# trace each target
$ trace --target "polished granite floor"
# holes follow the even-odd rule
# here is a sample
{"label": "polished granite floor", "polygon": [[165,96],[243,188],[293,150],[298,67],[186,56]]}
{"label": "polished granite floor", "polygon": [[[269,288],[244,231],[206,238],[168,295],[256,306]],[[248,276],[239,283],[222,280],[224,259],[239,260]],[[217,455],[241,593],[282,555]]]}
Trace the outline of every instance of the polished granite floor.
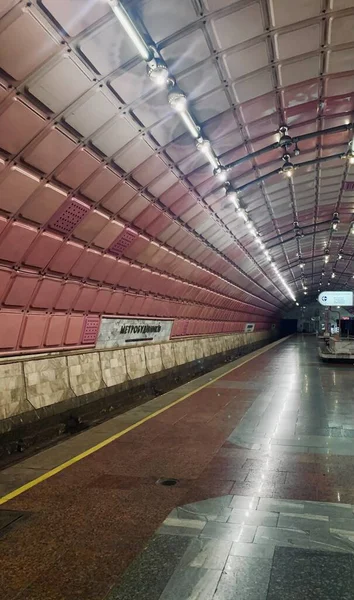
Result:
{"label": "polished granite floor", "polygon": [[[326,364],[318,360],[316,339],[299,336],[235,362],[105,423],[0,473],[0,493],[6,494],[44,474],[49,478],[0,506],[0,596],[2,600],[175,600],[209,600],[331,600],[353,598],[354,506],[354,366]],[[52,469],[96,445],[108,444],[54,475]],[[155,485],[160,478],[176,478],[175,486]]]}
{"label": "polished granite floor", "polygon": [[198,600],[291,600],[349,600],[353,598],[354,582],[354,518],[352,505],[282,500],[267,498],[226,495],[222,497],[187,505],[173,510],[144,550],[128,569],[121,582],[108,596],[108,600]]}

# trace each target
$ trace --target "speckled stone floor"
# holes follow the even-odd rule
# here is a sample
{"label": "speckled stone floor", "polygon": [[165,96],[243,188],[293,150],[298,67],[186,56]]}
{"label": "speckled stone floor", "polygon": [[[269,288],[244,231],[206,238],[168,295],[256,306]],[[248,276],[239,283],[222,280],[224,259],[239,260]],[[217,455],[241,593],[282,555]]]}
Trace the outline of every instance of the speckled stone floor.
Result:
{"label": "speckled stone floor", "polygon": [[[87,450],[132,425],[136,428],[0,506],[0,600],[101,600],[105,599],[170,600],[177,598],[228,600],[301,600],[305,599],[331,600],[352,598],[353,578],[354,524],[352,506],[354,502],[354,443],[353,366],[320,363],[315,339],[298,337],[289,340],[219,370],[31,458],[0,474],[0,493],[6,494]],[[177,478],[176,486],[155,485],[160,477]],[[151,418],[152,414],[191,392],[186,399]],[[150,420],[137,424],[148,416]]]}
{"label": "speckled stone floor", "polygon": [[[228,495],[183,506],[172,511],[144,550],[128,569],[119,585],[111,591],[108,600],[127,600],[131,598],[139,600],[185,600],[202,598],[206,600],[304,600],[349,600],[353,597],[354,573],[354,517],[352,505],[283,500],[268,498]],[[164,561],[164,556],[168,557],[166,568],[160,569]]]}

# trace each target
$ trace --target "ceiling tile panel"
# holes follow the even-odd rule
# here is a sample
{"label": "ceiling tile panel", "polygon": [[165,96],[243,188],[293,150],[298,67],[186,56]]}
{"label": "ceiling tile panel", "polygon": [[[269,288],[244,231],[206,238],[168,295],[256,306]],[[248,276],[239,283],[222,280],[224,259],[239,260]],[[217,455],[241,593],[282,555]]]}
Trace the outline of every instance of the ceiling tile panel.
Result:
{"label": "ceiling tile panel", "polygon": [[334,18],[330,20],[330,35],[329,39],[331,45],[340,45],[354,42],[354,15],[348,15],[340,18]]}
{"label": "ceiling tile panel", "polygon": [[167,171],[167,165],[157,156],[153,156],[145,162],[142,166],[132,173],[132,178],[142,186],[145,187],[159,177],[163,173]]}
{"label": "ceiling tile panel", "polygon": [[101,171],[94,175],[93,178],[90,178],[89,182],[85,184],[81,187],[80,192],[92,200],[97,202],[106,196],[120,181],[120,177],[110,169],[105,166]]}
{"label": "ceiling tile panel", "polygon": [[110,192],[106,194],[102,200],[102,205],[106,209],[114,214],[119,212],[137,193],[136,189],[124,182]]}
{"label": "ceiling tile panel", "polygon": [[81,68],[67,55],[63,57],[32,82],[28,87],[30,94],[41,102],[42,104],[55,113],[65,109],[70,104],[86,91],[87,91],[92,84],[89,78]]}
{"label": "ceiling tile panel", "polygon": [[44,127],[45,123],[44,119],[28,105],[15,97],[0,114],[0,148],[11,154],[15,154],[25,147],[38,132]]}
{"label": "ceiling tile panel", "polygon": [[138,139],[131,144],[130,144],[128,148],[120,153],[118,157],[114,159],[114,162],[126,172],[128,173],[132,171],[139,165],[152,156],[154,152],[150,146],[142,139]]}
{"label": "ceiling tile panel", "polygon": [[154,86],[150,79],[146,75],[146,67],[145,63],[142,62],[129,68],[127,68],[116,77],[112,77],[109,82],[109,86],[123,103],[132,103],[142,96],[143,96],[155,90]]}
{"label": "ceiling tile panel", "polygon": [[22,80],[43,63],[58,50],[59,45],[50,34],[40,23],[29,10],[24,10],[19,8],[12,13],[7,25],[0,33],[0,44],[1,48],[0,61],[0,68],[7,73],[15,80]]}
{"label": "ceiling tile panel", "polygon": [[321,0],[297,0],[296,3],[292,0],[270,0],[271,16],[273,26],[278,27],[286,26],[304,20],[320,16],[321,10]]}
{"label": "ceiling tile panel", "polygon": [[106,225],[108,225],[109,220],[107,216],[96,210],[94,210],[88,214],[74,230],[73,235],[77,238],[85,241],[90,242],[99,235],[99,234]]}
{"label": "ceiling tile panel", "polygon": [[237,79],[268,66],[269,60],[267,46],[264,40],[245,49],[238,49],[230,52],[226,52],[223,56],[223,60],[225,67],[230,79]]}
{"label": "ceiling tile panel", "polygon": [[112,101],[97,89],[91,95],[86,96],[69,111],[64,116],[64,121],[68,124],[80,134],[85,137],[87,137],[100,128],[117,114],[119,108],[111,102]]}
{"label": "ceiling tile panel", "polygon": [[330,51],[328,57],[328,64],[327,73],[338,73],[348,71],[352,71],[354,62],[354,48],[346,48],[348,49]]}
{"label": "ceiling tile panel", "polygon": [[[162,49],[161,54],[169,66],[172,72],[176,75],[181,72],[192,67],[196,64],[206,59],[210,56],[210,51],[203,30],[198,29],[173,42]],[[185,51],[188,47],[189,51]]]}
{"label": "ceiling tile panel", "polygon": [[41,0],[41,3],[51,15],[70,36],[74,36],[80,33],[105,15],[109,14],[110,10],[108,5],[100,0],[89,0],[91,2],[83,3],[79,10],[77,10],[77,0],[66,0],[63,2],[59,2],[56,0]]}
{"label": "ceiling tile panel", "polygon": [[173,0],[164,0],[162,5],[158,0],[150,0],[148,3],[139,3],[139,13],[153,40],[157,42],[168,37],[192,22],[196,19],[197,15],[191,0],[179,0],[178,4]]}
{"label": "ceiling tile panel", "polygon": [[272,91],[273,89],[272,73],[268,70],[264,70],[250,77],[245,78],[233,85],[233,89],[235,96],[237,102],[242,103]]}
{"label": "ceiling tile panel", "polygon": [[35,145],[28,149],[28,151],[24,153],[23,157],[26,162],[40,171],[47,174],[52,172],[76,147],[76,143],[66,135],[54,127],[48,130],[47,131],[45,136]]}
{"label": "ceiling tile panel", "polygon": [[67,197],[66,192],[51,184],[46,184],[32,195],[28,201],[24,204],[20,210],[20,214],[25,218],[40,224],[46,224],[49,220],[59,208],[66,201]]}
{"label": "ceiling tile panel", "polygon": [[226,49],[237,44],[241,43],[261,35],[264,33],[264,26],[260,3],[256,2],[248,6],[212,20],[212,26],[215,39],[220,50]]}
{"label": "ceiling tile panel", "polygon": [[65,166],[61,167],[56,176],[56,179],[61,182],[74,189],[78,188],[100,165],[99,161],[92,154],[81,148],[69,161]]}
{"label": "ceiling tile panel", "polygon": [[280,33],[275,35],[276,49],[277,55],[280,60],[284,60],[288,58],[292,58],[301,54],[305,54],[312,52],[319,51],[320,43],[320,35],[321,31],[319,23],[307,27],[303,27],[294,31],[290,31],[287,33]]}
{"label": "ceiling tile panel", "polygon": [[83,39],[79,44],[80,52],[93,67],[96,72],[103,75],[116,70],[122,65],[135,56],[136,52],[133,44],[125,32],[119,25],[118,21],[112,15],[110,20]]}
{"label": "ceiling tile panel", "polygon": [[104,154],[109,157],[115,154],[133,139],[137,134],[137,130],[124,118],[119,118],[112,122],[99,133],[92,138],[92,143]]}
{"label": "ceiling tile panel", "polygon": [[103,249],[107,249],[117,238],[124,230],[124,225],[116,221],[109,221],[104,227],[104,228],[99,231],[96,236],[93,240],[94,245],[98,247]]}
{"label": "ceiling tile panel", "polygon": [[36,176],[26,170],[14,166],[4,174],[0,181],[0,209],[7,213],[15,213],[38,187],[40,183],[40,179]]}

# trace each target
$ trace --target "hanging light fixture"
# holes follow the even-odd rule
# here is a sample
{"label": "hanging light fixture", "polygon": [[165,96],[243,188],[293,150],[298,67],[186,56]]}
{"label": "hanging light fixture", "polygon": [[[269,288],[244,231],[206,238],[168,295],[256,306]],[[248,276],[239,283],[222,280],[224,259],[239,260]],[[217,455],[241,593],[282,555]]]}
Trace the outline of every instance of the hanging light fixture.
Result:
{"label": "hanging light fixture", "polygon": [[125,9],[120,0],[108,0],[110,6],[115,15],[122,26],[128,35],[138,51],[144,60],[149,61],[152,57],[152,52],[151,50],[129,16]]}
{"label": "hanging light fixture", "polygon": [[347,155],[346,154],[349,164],[354,164],[354,136],[350,143],[349,141],[349,146],[348,150]]}
{"label": "hanging light fixture", "polygon": [[296,220],[294,223],[294,229],[295,237],[297,237],[298,238],[303,236],[303,232],[299,225],[299,224]]}
{"label": "hanging light fixture", "polygon": [[220,165],[214,170],[214,174],[219,180],[220,181],[224,183],[227,181],[228,177],[227,170],[223,167]]}
{"label": "hanging light fixture", "polygon": [[291,178],[293,174],[294,170],[294,166],[290,160],[290,155],[288,154],[284,154],[282,158],[284,162],[282,169],[282,171],[287,177]]}
{"label": "hanging light fixture", "polygon": [[333,231],[334,230],[337,230],[338,226],[338,225],[340,222],[339,216],[337,212],[335,212],[334,214],[333,212],[332,223],[331,222]]}
{"label": "hanging light fixture", "polygon": [[215,170],[220,166],[211,146],[210,141],[202,138],[198,138],[196,144],[197,149],[204,154],[214,169]]}
{"label": "hanging light fixture", "polygon": [[324,261],[326,265],[329,261],[329,250],[327,247],[324,251]]}
{"label": "hanging light fixture", "polygon": [[333,280],[336,276],[334,272],[333,273],[332,271],[331,277]]}
{"label": "hanging light fixture", "polygon": [[342,248],[339,252],[338,259],[341,260],[343,255],[343,251]]}
{"label": "hanging light fixture", "polygon": [[167,66],[162,59],[158,58],[154,58],[148,62],[147,67],[147,73],[153,83],[160,87],[166,87],[170,79],[169,72]]}
{"label": "hanging light fixture", "polygon": [[354,235],[354,220],[351,224],[351,234]]}
{"label": "hanging light fixture", "polygon": [[188,109],[188,102],[185,94],[177,85],[173,85],[173,86],[168,94],[168,101],[172,108],[179,114],[181,119],[186,127],[193,138],[199,138],[200,134],[200,128],[194,121]]}
{"label": "hanging light fixture", "polygon": [[279,141],[279,146],[283,148],[287,148],[289,146],[293,144],[293,140],[288,134],[288,128],[285,124],[279,128],[279,136],[280,134]]}
{"label": "hanging light fixture", "polygon": [[168,101],[171,106],[175,111],[180,113],[186,110],[188,105],[186,96],[184,92],[176,85],[174,85],[168,94]]}

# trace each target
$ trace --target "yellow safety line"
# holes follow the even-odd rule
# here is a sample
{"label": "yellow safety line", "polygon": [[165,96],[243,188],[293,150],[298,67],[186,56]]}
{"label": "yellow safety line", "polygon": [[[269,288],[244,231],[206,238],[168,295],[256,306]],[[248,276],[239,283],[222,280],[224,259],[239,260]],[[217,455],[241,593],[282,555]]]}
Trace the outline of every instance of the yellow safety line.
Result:
{"label": "yellow safety line", "polygon": [[172,403],[145,417],[136,423],[128,427],[124,430],[112,436],[54,468],[31,481],[14,490],[1,498],[0,499],[0,506],[14,498],[72,465],[97,451],[128,433],[141,425],[183,401],[189,397],[210,385],[235,370],[243,366],[261,354],[273,348],[290,337],[289,336],[270,344],[264,348],[254,352],[252,356],[244,360],[239,364],[189,393],[174,401]]}

